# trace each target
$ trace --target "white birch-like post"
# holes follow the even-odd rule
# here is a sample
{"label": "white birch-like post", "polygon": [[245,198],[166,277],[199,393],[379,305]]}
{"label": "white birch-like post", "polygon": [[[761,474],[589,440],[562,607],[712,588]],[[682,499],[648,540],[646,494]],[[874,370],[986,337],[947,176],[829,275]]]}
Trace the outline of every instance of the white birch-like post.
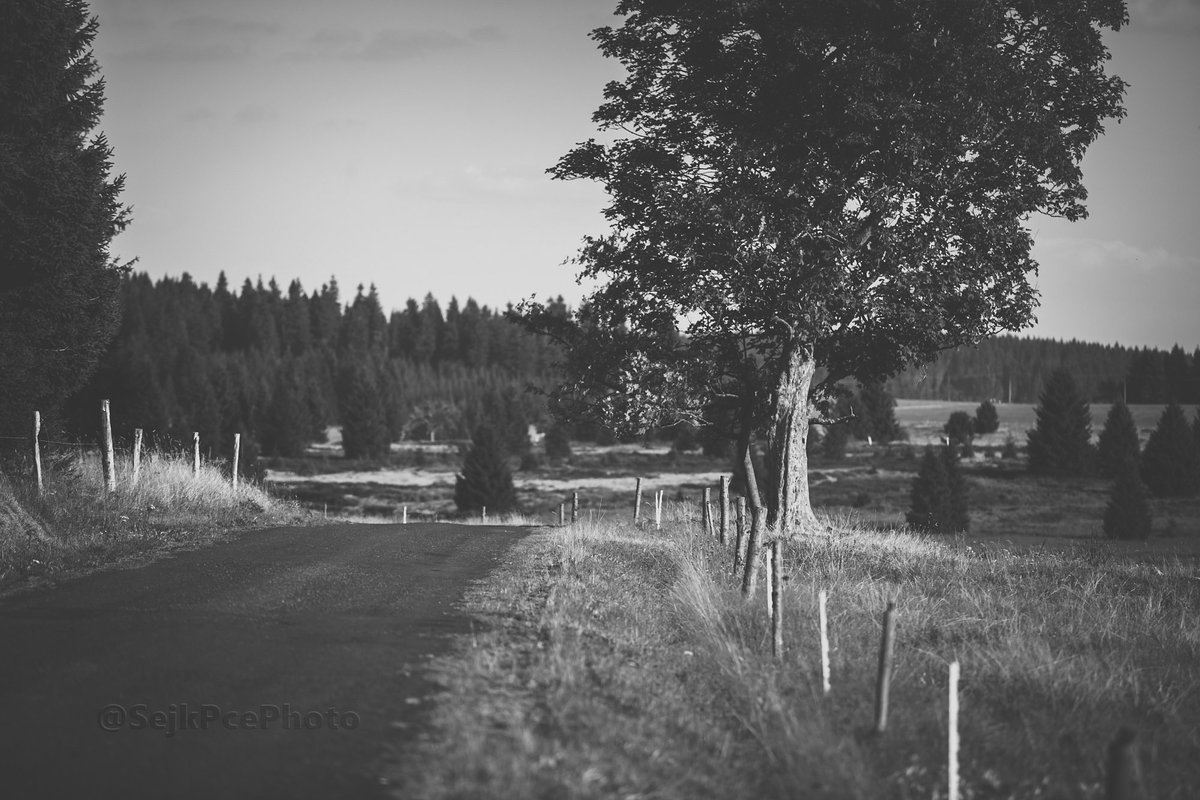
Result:
{"label": "white birch-like post", "polygon": [[705,533],[709,535],[713,535],[713,527],[711,511],[711,488],[706,486],[703,490],[701,504],[701,523]]}
{"label": "white birch-like post", "polygon": [[661,530],[663,497],[663,490],[657,490],[655,496],[655,524],[656,530]]}
{"label": "white birch-like post", "polygon": [[486,523],[487,521],[487,509],[485,505],[481,507],[481,522]]}
{"label": "white birch-like post", "polygon": [[639,522],[642,498],[642,478],[638,477],[636,480],[634,514],[633,518],[635,525]]}
{"label": "white birch-like post", "polygon": [[231,486],[236,493],[238,485],[238,477],[240,450],[240,441],[241,437],[240,433],[234,433],[234,440],[232,467]]}
{"label": "white birch-like post", "polygon": [[194,432],[193,437],[193,475],[198,477],[200,469],[200,436],[199,432]]}
{"label": "white birch-like post", "polygon": [[960,667],[958,661],[954,661],[949,664],[948,694],[948,800],[959,800],[959,737],[958,726],[959,704],[958,690]]}
{"label": "white birch-like post", "polygon": [[744,496],[738,496],[736,503],[736,519],[735,523],[736,531],[734,546],[733,569],[733,574],[736,579],[741,574],[746,530],[746,502]]}
{"label": "white birch-like post", "polygon": [[572,497],[571,520],[572,524],[577,524],[579,517],[579,495],[577,491],[572,493]]}
{"label": "white birch-like post", "polygon": [[823,694],[829,694],[831,690],[830,675],[830,659],[827,614],[827,590],[821,589],[818,595],[821,661]]}
{"label": "white birch-like post", "polygon": [[768,555],[764,565],[766,572],[765,578],[767,587],[766,596],[766,606],[769,625],[773,625],[774,617],[774,607],[775,595],[773,590],[774,584],[774,569],[775,565]]}
{"label": "white birch-like post", "polygon": [[101,419],[103,451],[102,456],[103,472],[106,491],[110,493],[115,492],[116,488],[115,467],[115,458],[111,425],[109,400],[105,399],[101,401]]}
{"label": "white birch-like post", "polygon": [[144,434],[142,428],[135,428],[132,455],[132,481],[135,485],[140,481],[141,453],[143,446],[143,438]]}
{"label": "white birch-like post", "polygon": [[402,510],[402,524],[408,524],[408,507],[403,505]]}
{"label": "white birch-like post", "polygon": [[782,620],[783,596],[782,541],[777,538],[771,541],[769,560],[772,579],[769,593],[773,596],[773,614],[771,618],[772,638],[772,654],[777,659],[781,659],[783,655],[783,624]]}
{"label": "white birch-like post", "polygon": [[39,411],[34,411],[33,452],[35,466],[37,489],[39,497],[44,493],[44,487],[40,450],[40,439],[41,419]]}
{"label": "white birch-like post", "polygon": [[565,504],[560,503],[559,514],[559,526],[565,526]]}

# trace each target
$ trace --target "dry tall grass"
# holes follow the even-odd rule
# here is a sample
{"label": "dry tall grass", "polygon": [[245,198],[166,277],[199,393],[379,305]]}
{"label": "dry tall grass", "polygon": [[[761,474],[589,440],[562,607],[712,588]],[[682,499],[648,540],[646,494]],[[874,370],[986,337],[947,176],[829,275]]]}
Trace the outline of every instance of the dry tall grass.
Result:
{"label": "dry tall grass", "polygon": [[[1099,541],[1071,551],[1025,552],[957,545],[954,540],[864,530],[847,521],[834,522],[835,536],[789,543],[785,551],[785,655],[772,659],[763,595],[744,602],[731,575],[729,553],[703,535],[691,512],[677,513],[661,532],[620,524],[581,524],[553,530],[534,540],[469,601],[488,626],[457,658],[440,661],[438,679],[450,687],[434,715],[446,736],[422,750],[419,777],[409,767],[396,773],[413,797],[945,797],[947,664],[962,663],[961,768],[965,798],[1102,797],[1104,748],[1121,724],[1134,727],[1147,797],[1200,797],[1200,571],[1192,560],[1131,558]],[[899,617],[889,728],[881,737],[870,734],[882,611],[888,599],[896,597]],[[832,692],[822,693],[817,627],[817,593],[828,590],[832,648]]]}
{"label": "dry tall grass", "polygon": [[241,483],[235,491],[220,464],[203,463],[198,474],[193,474],[189,455],[150,453],[144,460],[136,483],[129,462],[117,464],[117,489],[112,494],[105,490],[98,456],[93,455],[60,460],[45,470],[44,490],[40,495],[27,469],[10,486],[16,503],[50,535],[43,539],[16,525],[0,526],[0,581],[8,582],[69,568],[92,566],[135,554],[209,538],[230,528],[298,521],[302,515],[293,503],[272,499],[258,487]]}

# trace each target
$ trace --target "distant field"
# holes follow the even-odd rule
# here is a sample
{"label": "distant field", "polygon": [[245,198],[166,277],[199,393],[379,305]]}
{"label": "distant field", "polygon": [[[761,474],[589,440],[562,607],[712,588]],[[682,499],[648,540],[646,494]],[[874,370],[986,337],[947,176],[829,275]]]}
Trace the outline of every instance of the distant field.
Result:
{"label": "distant field", "polygon": [[[918,400],[897,400],[896,419],[908,432],[912,443],[923,444],[938,440],[942,433],[942,427],[954,411],[963,411],[973,416],[980,403]],[[1035,404],[997,404],[1001,427],[997,433],[982,437],[978,441],[983,445],[1002,445],[1010,433],[1023,446],[1026,433],[1036,425]],[[1130,409],[1143,443],[1149,436],[1166,406],[1161,404],[1131,405]],[[1112,405],[1111,404],[1091,404],[1093,439],[1097,439]],[[1194,418],[1197,406],[1184,406],[1189,421]]]}

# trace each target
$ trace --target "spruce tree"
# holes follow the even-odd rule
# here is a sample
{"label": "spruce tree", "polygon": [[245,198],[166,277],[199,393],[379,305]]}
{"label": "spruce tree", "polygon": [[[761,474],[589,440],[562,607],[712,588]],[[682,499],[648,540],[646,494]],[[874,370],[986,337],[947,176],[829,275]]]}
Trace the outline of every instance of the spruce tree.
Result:
{"label": "spruce tree", "polygon": [[1103,529],[1107,537],[1117,539],[1132,539],[1143,540],[1149,537],[1152,523],[1146,488],[1139,475],[1136,462],[1122,461],[1110,494],[1103,521]]}
{"label": "spruce tree", "polygon": [[1091,421],[1089,405],[1081,396],[1070,373],[1063,369],[1059,369],[1051,374],[1040,396],[1036,414],[1036,427],[1028,433],[1029,468],[1032,473],[1043,475],[1086,475],[1092,467],[1093,453],[1090,443]]}
{"label": "spruce tree", "polygon": [[975,430],[978,434],[983,435],[998,432],[1000,422],[998,413],[994,404],[989,400],[985,400],[976,410],[974,421]]}
{"label": "spruce tree", "polygon": [[951,448],[947,447],[936,450],[931,446],[926,448],[918,472],[912,486],[910,511],[906,515],[906,520],[911,526],[932,532],[947,533],[966,531],[969,527],[968,499],[966,484],[958,468],[957,460]]}
{"label": "spruce tree", "polygon": [[121,275],[129,269],[110,257],[109,243],[130,221],[130,209],[119,201],[124,177],[110,177],[113,153],[104,135],[95,131],[102,115],[105,86],[91,48],[99,26],[83,0],[0,3],[0,443],[5,435],[28,436],[34,409],[50,416],[91,375],[116,329]]}
{"label": "spruce tree", "polygon": [[870,437],[874,442],[886,443],[902,438],[903,433],[895,417],[894,409],[896,404],[895,398],[885,389],[883,381],[869,381],[860,383],[858,394],[852,404],[855,416],[852,424],[855,436],[863,441]]}
{"label": "spruce tree", "polygon": [[1097,466],[1101,476],[1117,479],[1128,464],[1137,467],[1140,455],[1140,445],[1136,425],[1128,408],[1123,402],[1117,402],[1110,409],[1099,438],[1097,460]]}
{"label": "spruce tree", "polygon": [[966,411],[955,411],[950,416],[943,429],[951,445],[962,445],[968,449],[976,432],[974,420]]}
{"label": "spruce tree", "polygon": [[1182,409],[1177,403],[1171,403],[1164,410],[1146,445],[1141,462],[1142,479],[1153,494],[1157,496],[1190,497],[1200,492],[1200,459],[1197,454],[1195,433],[1188,425]]}
{"label": "spruce tree", "polygon": [[490,511],[501,512],[516,510],[518,506],[512,476],[498,438],[490,426],[482,425],[475,432],[472,445],[464,460],[462,473],[456,477],[455,502],[460,512],[476,512],[485,507]]}
{"label": "spruce tree", "polygon": [[389,453],[389,441],[385,411],[379,389],[379,380],[375,370],[369,362],[351,360],[342,366],[339,376],[339,405],[341,413],[343,448],[346,458],[381,459]]}

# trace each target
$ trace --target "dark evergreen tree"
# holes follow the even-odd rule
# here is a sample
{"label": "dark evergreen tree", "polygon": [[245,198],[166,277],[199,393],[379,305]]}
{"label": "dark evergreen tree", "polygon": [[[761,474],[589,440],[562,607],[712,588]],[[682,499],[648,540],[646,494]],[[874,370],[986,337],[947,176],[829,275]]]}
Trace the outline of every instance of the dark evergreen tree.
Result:
{"label": "dark evergreen tree", "polygon": [[1036,427],[1028,433],[1029,470],[1035,474],[1048,475],[1081,475],[1090,472],[1094,457],[1090,442],[1091,432],[1090,406],[1080,395],[1070,372],[1060,369],[1052,373],[1040,397],[1040,403],[1036,409]]}
{"label": "dark evergreen tree", "polygon": [[0,436],[29,436],[35,409],[52,418],[70,394],[80,387],[95,369],[118,325],[120,276],[129,269],[110,257],[109,242],[130,222],[130,209],[119,201],[125,176],[111,177],[112,151],[104,135],[95,131],[102,114],[106,88],[91,48],[99,26],[84,0],[60,0],[56,2],[7,2],[0,4]]}
{"label": "dark evergreen tree", "polygon": [[512,475],[498,438],[488,425],[483,425],[476,430],[471,447],[464,460],[462,473],[456,477],[455,503],[461,513],[474,513],[485,507],[491,512],[497,513],[516,510],[518,506]]}
{"label": "dark evergreen tree", "polygon": [[949,533],[966,531],[969,527],[968,497],[966,483],[959,470],[956,458],[950,446],[935,450],[932,446],[926,448],[916,477],[912,485],[910,510],[906,515],[906,520],[910,526],[938,533]]}
{"label": "dark evergreen tree", "polygon": [[1103,521],[1103,529],[1107,537],[1115,539],[1127,539],[1144,540],[1148,538],[1151,532],[1152,521],[1146,488],[1139,475],[1137,463],[1121,462],[1115,481],[1111,490]]}
{"label": "dark evergreen tree", "polygon": [[565,424],[556,422],[546,431],[543,443],[547,458],[556,461],[570,460],[572,454],[569,431]]}
{"label": "dark evergreen tree", "polygon": [[1106,418],[1104,426],[1099,438],[1097,457],[1098,474],[1115,480],[1129,464],[1137,468],[1140,456],[1140,444],[1137,428],[1129,409],[1124,403],[1118,402],[1112,405]]}
{"label": "dark evergreen tree", "polygon": [[974,428],[976,433],[983,435],[994,433],[999,430],[1000,420],[996,407],[991,400],[985,400],[976,410],[974,420]]}
{"label": "dark evergreen tree", "polygon": [[885,389],[883,381],[867,381],[859,383],[859,392],[853,403],[855,417],[853,424],[855,436],[861,440],[870,440],[881,443],[886,443],[902,438],[902,432],[894,414],[896,399]]}
{"label": "dark evergreen tree", "polygon": [[346,458],[384,458],[388,453],[389,443],[385,412],[379,388],[379,378],[371,364],[360,360],[351,360],[343,365],[339,377],[339,404],[341,411],[343,447]]}
{"label": "dark evergreen tree", "polygon": [[1149,489],[1156,496],[1186,497],[1196,495],[1200,490],[1200,461],[1197,457],[1197,452],[1195,435],[1188,424],[1181,407],[1175,403],[1171,403],[1164,410],[1155,429],[1151,434],[1142,455],[1141,468],[1142,478]]}
{"label": "dark evergreen tree", "polygon": [[943,429],[951,445],[970,446],[976,431],[973,417],[964,411],[955,411],[950,416]]}

